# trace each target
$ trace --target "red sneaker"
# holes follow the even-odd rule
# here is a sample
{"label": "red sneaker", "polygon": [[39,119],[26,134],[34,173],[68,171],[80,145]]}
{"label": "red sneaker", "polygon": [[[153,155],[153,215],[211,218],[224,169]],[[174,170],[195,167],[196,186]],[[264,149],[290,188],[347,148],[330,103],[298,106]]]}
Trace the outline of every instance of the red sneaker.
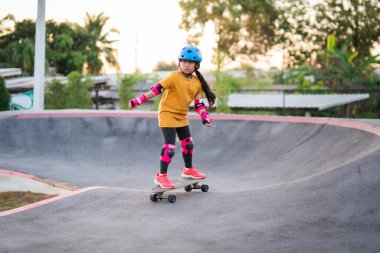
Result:
{"label": "red sneaker", "polygon": [[173,184],[172,183],[169,178],[168,178],[166,173],[164,174],[157,173],[155,178],[154,181],[154,182],[162,188],[168,189],[172,189],[175,188],[175,185]]}
{"label": "red sneaker", "polygon": [[201,179],[206,177],[206,174],[201,173],[194,168],[194,166],[189,169],[185,168],[182,168],[182,177],[189,178],[197,179]]}

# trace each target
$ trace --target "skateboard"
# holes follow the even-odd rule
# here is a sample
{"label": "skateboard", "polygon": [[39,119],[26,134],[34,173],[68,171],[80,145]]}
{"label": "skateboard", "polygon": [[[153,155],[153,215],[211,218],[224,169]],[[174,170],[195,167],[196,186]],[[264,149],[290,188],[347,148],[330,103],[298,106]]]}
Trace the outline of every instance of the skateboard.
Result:
{"label": "skateboard", "polygon": [[209,188],[209,186],[205,184],[199,185],[199,182],[206,179],[207,175],[206,176],[206,177],[202,179],[197,179],[185,178],[177,179],[172,182],[175,186],[176,187],[172,189],[168,189],[162,188],[157,185],[152,188],[151,191],[150,200],[153,202],[157,202],[158,200],[167,199],[169,203],[175,203],[176,201],[176,195],[172,194],[170,194],[166,196],[163,194],[166,192],[175,190],[184,187],[185,192],[190,192],[194,189],[199,189],[203,192],[208,192]]}

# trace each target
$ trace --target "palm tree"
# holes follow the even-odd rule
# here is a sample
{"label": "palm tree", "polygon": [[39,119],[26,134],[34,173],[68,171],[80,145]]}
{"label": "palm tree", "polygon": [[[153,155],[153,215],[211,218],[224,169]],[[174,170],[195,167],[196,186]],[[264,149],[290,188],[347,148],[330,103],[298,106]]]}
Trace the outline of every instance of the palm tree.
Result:
{"label": "palm tree", "polygon": [[32,76],[34,64],[34,44],[32,40],[27,38],[28,39],[21,40],[17,43],[14,43],[9,46],[11,46],[12,56],[12,61],[15,65],[16,66],[22,68],[22,71],[28,73]]}
{"label": "palm tree", "polygon": [[88,47],[86,48],[86,52],[87,60],[85,66],[85,71],[90,74],[98,74],[102,71],[103,65],[102,59],[104,59],[109,65],[117,70],[117,72],[120,72],[120,66],[117,59],[117,50],[111,45],[119,40],[112,40],[108,39],[113,33],[119,34],[119,31],[114,28],[108,31],[104,31],[106,24],[110,17],[105,16],[103,12],[97,15],[91,15],[88,13],[86,13],[85,28],[89,34],[89,38]]}

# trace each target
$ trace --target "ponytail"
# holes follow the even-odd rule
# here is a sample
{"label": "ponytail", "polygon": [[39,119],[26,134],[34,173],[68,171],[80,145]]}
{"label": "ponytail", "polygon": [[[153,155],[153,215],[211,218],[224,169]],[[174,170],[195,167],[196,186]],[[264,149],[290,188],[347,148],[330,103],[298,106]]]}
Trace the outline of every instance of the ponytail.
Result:
{"label": "ponytail", "polygon": [[216,95],[215,94],[211,89],[201,73],[197,70],[195,70],[196,75],[200,81],[203,91],[204,91],[209,104],[209,108],[211,108],[214,104],[216,99]]}

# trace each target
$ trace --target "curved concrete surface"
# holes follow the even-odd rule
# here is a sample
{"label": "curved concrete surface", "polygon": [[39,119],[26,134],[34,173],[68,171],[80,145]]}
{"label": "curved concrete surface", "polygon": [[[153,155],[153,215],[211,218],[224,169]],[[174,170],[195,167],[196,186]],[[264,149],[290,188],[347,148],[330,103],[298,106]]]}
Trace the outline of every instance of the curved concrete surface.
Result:
{"label": "curved concrete surface", "polygon": [[[0,168],[13,170],[82,187],[100,186],[30,209],[0,217],[0,252],[162,252],[166,251],[209,252],[380,252],[380,127],[344,120],[306,118],[214,115],[216,125],[210,129],[205,127],[197,120],[191,120],[191,129],[196,145],[194,163],[199,169],[211,173],[207,181],[211,190],[207,193],[178,191],[176,204],[149,202],[149,190],[159,165],[158,157],[162,146],[162,140],[155,113],[123,112],[100,112],[67,111],[36,114],[0,114]],[[170,178],[178,177],[183,164],[178,144],[177,153],[169,169]]]}
{"label": "curved concrete surface", "polygon": [[72,189],[55,184],[52,182],[36,178],[30,175],[20,173],[16,173],[12,171],[0,170],[0,192],[19,191],[28,191],[36,193],[40,193],[52,195],[57,195],[70,193],[72,191],[77,190],[77,188],[72,187]]}

